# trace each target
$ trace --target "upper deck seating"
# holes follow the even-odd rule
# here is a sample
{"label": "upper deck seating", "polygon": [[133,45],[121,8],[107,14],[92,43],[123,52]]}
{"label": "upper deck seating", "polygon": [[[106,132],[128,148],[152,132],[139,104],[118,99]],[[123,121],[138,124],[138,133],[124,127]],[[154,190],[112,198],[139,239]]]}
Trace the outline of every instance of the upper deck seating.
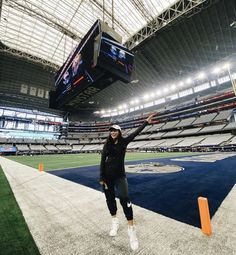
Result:
{"label": "upper deck seating", "polygon": [[190,118],[183,119],[178,123],[177,124],[175,127],[184,127],[189,126],[197,119],[195,117],[192,117]]}
{"label": "upper deck seating", "polygon": [[202,115],[195,120],[192,124],[194,125],[199,124],[208,123],[210,122],[216,117],[217,113],[212,113],[210,114]]}
{"label": "upper deck seating", "polygon": [[166,124],[160,128],[162,129],[160,130],[164,130],[173,128],[181,121],[177,120],[174,120],[176,121],[172,121],[166,122]]}
{"label": "upper deck seating", "polygon": [[225,124],[220,124],[222,125],[215,125],[207,126],[203,128],[198,132],[200,133],[204,133],[220,131],[224,128]]}
{"label": "upper deck seating", "polygon": [[199,128],[193,128],[184,130],[180,133],[181,137],[183,135],[191,135],[196,134],[201,130],[201,126],[200,128],[198,127]]}
{"label": "upper deck seating", "polygon": [[231,115],[232,109],[228,109],[230,110],[226,110],[219,112],[219,113],[214,119],[214,121],[227,120],[227,118]]}
{"label": "upper deck seating", "polygon": [[164,134],[162,137],[169,137],[174,136],[178,136],[178,134],[182,131],[180,130],[174,130],[176,131],[171,131]]}
{"label": "upper deck seating", "polygon": [[183,147],[190,147],[194,145],[194,144],[198,144],[203,140],[206,138],[202,136],[198,136],[196,137],[187,137],[183,138],[183,140],[181,142],[174,146],[175,147],[177,148],[180,147],[178,148]]}
{"label": "upper deck seating", "polygon": [[164,126],[165,123],[157,123],[159,124],[155,124],[151,126],[148,130],[148,132],[151,132],[160,130],[161,127]]}
{"label": "upper deck seating", "polygon": [[231,122],[227,124],[224,128],[224,130],[235,130],[236,128],[236,122]]}
{"label": "upper deck seating", "polygon": [[216,134],[212,135],[206,136],[204,140],[202,141],[197,145],[195,146],[215,146],[219,145],[224,142],[226,142],[233,136],[230,134]]}

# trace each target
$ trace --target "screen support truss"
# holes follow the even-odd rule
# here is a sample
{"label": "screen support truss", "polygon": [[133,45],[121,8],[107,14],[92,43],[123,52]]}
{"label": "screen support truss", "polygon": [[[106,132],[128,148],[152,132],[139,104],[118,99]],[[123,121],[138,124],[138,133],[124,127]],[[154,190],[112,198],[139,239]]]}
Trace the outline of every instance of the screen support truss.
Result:
{"label": "screen support truss", "polygon": [[181,16],[188,13],[196,7],[199,6],[205,2],[207,1],[205,0],[180,0],[166,10],[150,22],[129,39],[125,42],[125,46],[129,49],[132,49],[139,44],[145,40],[152,36],[159,30]]}
{"label": "screen support truss", "polygon": [[46,67],[53,68],[51,69],[58,70],[59,68],[59,66],[55,64],[44,59],[40,58],[37,57],[15,49],[7,47],[8,46],[1,46],[0,48],[0,52],[4,52],[20,58],[23,58],[31,62],[35,62],[40,64]]}

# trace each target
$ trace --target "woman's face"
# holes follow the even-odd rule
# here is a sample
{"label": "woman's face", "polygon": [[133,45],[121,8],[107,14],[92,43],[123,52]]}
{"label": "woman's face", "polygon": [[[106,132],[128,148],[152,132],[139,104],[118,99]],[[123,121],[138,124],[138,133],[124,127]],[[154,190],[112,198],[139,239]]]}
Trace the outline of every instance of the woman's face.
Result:
{"label": "woman's face", "polygon": [[119,134],[119,131],[114,129],[113,128],[110,132],[112,139],[114,139],[114,140],[118,138]]}

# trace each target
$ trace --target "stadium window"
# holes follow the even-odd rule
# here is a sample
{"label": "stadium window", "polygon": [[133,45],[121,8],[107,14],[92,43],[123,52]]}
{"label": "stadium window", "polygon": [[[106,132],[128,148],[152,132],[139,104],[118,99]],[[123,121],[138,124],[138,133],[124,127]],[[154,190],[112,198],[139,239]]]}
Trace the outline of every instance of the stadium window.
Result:
{"label": "stadium window", "polygon": [[40,131],[44,131],[44,125],[38,125],[38,130]]}
{"label": "stadium window", "polygon": [[15,111],[5,110],[4,111],[3,115],[6,116],[15,116]]}
{"label": "stadium window", "polygon": [[48,99],[49,97],[49,91],[45,91],[45,98]]}
{"label": "stadium window", "polygon": [[194,88],[194,92],[198,92],[209,88],[210,86],[208,82],[203,84],[202,84],[195,87]]}
{"label": "stadium window", "polygon": [[19,121],[17,126],[16,129],[23,130],[25,129],[25,123],[21,123]]}
{"label": "stadium window", "polygon": [[0,116],[4,115],[3,114],[3,109],[0,109]]}
{"label": "stadium window", "polygon": [[16,112],[16,117],[22,118],[26,118],[26,113],[20,112]]}
{"label": "stadium window", "polygon": [[30,123],[28,127],[28,130],[33,130],[34,132],[35,128],[35,125]]}
{"label": "stadium window", "polygon": [[54,130],[54,126],[49,126],[48,130],[49,132],[53,132]]}
{"label": "stadium window", "polygon": [[15,126],[15,122],[11,121],[6,121],[5,124],[5,128],[8,129],[13,129]]}
{"label": "stadium window", "polygon": [[21,87],[20,92],[24,94],[27,94],[28,92],[28,85],[22,84]]}
{"label": "stadium window", "polygon": [[169,96],[165,98],[167,99],[174,100],[178,98],[178,94],[177,93],[175,94],[169,95]]}
{"label": "stadium window", "polygon": [[63,122],[63,118],[55,117],[55,122]]}
{"label": "stadium window", "polygon": [[192,88],[179,92],[179,97],[182,97],[192,94],[193,92]]}
{"label": "stadium window", "polygon": [[41,115],[37,115],[36,118],[38,120],[45,120],[45,116]]}
{"label": "stadium window", "polygon": [[218,79],[218,83],[221,84],[225,83],[229,81],[230,81],[230,77],[228,75],[226,76],[221,77]]}
{"label": "stadium window", "polygon": [[55,118],[51,116],[47,116],[47,121],[52,121],[53,123]]}
{"label": "stadium window", "polygon": [[146,108],[150,107],[154,105],[154,102],[148,102],[150,103],[145,103],[144,106],[144,108]]}
{"label": "stadium window", "polygon": [[162,99],[155,100],[154,104],[156,105],[161,104],[165,102],[165,98],[160,98]]}
{"label": "stadium window", "polygon": [[135,110],[139,110],[141,108],[139,106],[135,106]]}
{"label": "stadium window", "polygon": [[236,79],[236,73],[234,73],[231,75],[233,79]]}
{"label": "stadium window", "polygon": [[32,114],[28,114],[28,112],[26,118],[29,119],[35,119],[36,117],[36,115]]}
{"label": "stadium window", "polygon": [[214,80],[210,82],[211,86],[212,87],[216,86],[216,81]]}

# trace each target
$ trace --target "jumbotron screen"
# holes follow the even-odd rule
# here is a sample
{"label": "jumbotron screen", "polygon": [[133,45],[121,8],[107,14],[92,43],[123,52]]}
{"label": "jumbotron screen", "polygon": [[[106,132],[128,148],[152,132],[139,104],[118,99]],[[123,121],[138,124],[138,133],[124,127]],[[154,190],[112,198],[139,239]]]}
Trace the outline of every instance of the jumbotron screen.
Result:
{"label": "jumbotron screen", "polygon": [[55,78],[56,96],[55,95],[56,104],[59,108],[80,92],[100,78],[104,75],[103,70],[95,68],[93,64],[94,47],[94,43],[95,37],[99,34],[101,30],[99,21],[97,21],[81,41],[74,51],[70,54],[67,60],[56,74]]}
{"label": "jumbotron screen", "polygon": [[131,76],[134,66],[134,54],[106,33],[102,33],[101,39],[99,56],[97,61],[97,65],[102,68],[110,72],[114,75],[119,79],[125,82],[130,82]]}
{"label": "jumbotron screen", "polygon": [[[133,63],[134,55],[117,41],[120,39],[119,35],[105,24],[98,19],[84,37],[75,49],[71,52],[66,61],[58,71],[55,77],[55,91],[50,91],[49,107],[59,109],[65,109],[71,107],[71,105],[75,105],[76,98],[83,92],[91,97],[91,91],[97,92],[108,86],[116,80],[121,80],[126,83],[130,82],[131,73],[133,69]],[[85,90],[90,87],[95,88],[88,93],[86,93]],[[82,99],[80,96],[80,103]]]}

